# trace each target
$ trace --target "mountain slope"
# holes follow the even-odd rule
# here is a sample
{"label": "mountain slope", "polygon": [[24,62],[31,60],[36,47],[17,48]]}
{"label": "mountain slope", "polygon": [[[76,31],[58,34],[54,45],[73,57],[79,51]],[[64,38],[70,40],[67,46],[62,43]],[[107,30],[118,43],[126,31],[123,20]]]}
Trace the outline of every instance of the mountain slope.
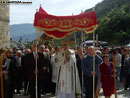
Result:
{"label": "mountain slope", "polygon": [[[130,35],[129,36],[130,30],[130,0],[105,0],[95,6],[95,9],[98,21],[99,26],[96,31],[96,34],[100,35],[99,36],[99,40],[102,40],[107,41],[112,44],[119,45],[124,45],[128,43],[129,43]],[[89,9],[87,10],[85,11],[87,12],[91,10],[93,9]]]}
{"label": "mountain slope", "polygon": [[35,28],[34,28],[33,24],[20,24],[16,25],[11,25],[10,28],[10,34],[13,39],[17,41],[18,41],[21,36],[22,36],[23,40],[23,41],[27,39],[31,40],[30,41],[34,40],[36,36],[35,32]]}
{"label": "mountain slope", "polygon": [[10,32],[12,33],[10,33],[12,37],[15,37],[24,35],[28,35],[34,33],[35,33],[35,27],[34,29],[33,24],[19,24],[17,25],[11,25],[10,28]]}

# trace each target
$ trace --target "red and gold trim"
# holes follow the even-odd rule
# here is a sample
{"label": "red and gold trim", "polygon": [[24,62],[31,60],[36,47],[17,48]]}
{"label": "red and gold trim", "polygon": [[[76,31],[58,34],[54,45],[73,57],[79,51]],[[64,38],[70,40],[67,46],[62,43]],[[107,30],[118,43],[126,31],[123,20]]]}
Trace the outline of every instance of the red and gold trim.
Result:
{"label": "red and gold trim", "polygon": [[[97,27],[98,25],[95,11],[87,12],[88,13],[83,13],[78,15],[68,16],[56,16],[45,13],[44,9],[41,10],[39,10],[35,15],[34,26],[35,27],[41,31],[46,33],[48,36],[53,37],[57,39],[59,39],[63,38],[69,34],[70,34],[77,31],[85,31],[86,33],[90,33],[94,31]],[[43,10],[44,12],[41,11]],[[41,7],[39,8],[41,9]]]}

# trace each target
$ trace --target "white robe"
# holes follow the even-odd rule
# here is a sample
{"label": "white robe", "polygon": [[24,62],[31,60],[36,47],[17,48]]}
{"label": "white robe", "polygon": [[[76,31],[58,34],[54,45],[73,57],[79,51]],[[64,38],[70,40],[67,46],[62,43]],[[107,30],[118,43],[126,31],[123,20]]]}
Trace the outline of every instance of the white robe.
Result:
{"label": "white robe", "polygon": [[58,69],[58,61],[59,61],[57,56],[59,55],[55,53],[53,55],[52,53],[51,59],[52,71],[52,82],[55,83],[57,82]]}
{"label": "white robe", "polygon": [[57,77],[57,68],[55,62],[55,54],[56,53],[52,54],[51,59],[52,72],[52,82],[55,83],[56,83]]}
{"label": "white robe", "polygon": [[[58,80],[57,85],[57,89],[58,93],[57,98],[76,98],[75,95],[76,93],[81,94],[81,89],[79,79],[78,73],[76,65],[76,60],[74,56],[75,55],[71,55],[70,61],[68,63],[64,63],[62,60],[62,64],[60,60],[60,62],[61,66],[60,64],[59,68],[58,76],[57,79],[58,77],[57,82]],[[63,61],[63,58],[62,59]]]}
{"label": "white robe", "polygon": [[73,73],[72,69],[73,71],[72,66],[71,61],[72,63],[71,59],[69,62],[61,65],[61,69],[59,79],[59,81],[58,94],[57,98],[75,98],[75,96],[73,86]]}

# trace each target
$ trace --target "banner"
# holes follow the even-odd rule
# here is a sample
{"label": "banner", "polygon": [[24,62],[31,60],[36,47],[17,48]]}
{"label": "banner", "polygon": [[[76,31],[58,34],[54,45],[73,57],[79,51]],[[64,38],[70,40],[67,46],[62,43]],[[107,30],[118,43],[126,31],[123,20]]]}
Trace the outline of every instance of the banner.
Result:
{"label": "banner", "polygon": [[95,11],[87,12],[88,13],[83,13],[78,15],[68,16],[56,16],[48,14],[47,13],[41,6],[39,10],[35,15],[34,26],[38,29],[46,33],[47,35],[58,39],[61,38],[65,37],[67,35],[80,30],[81,31],[85,31],[86,33],[90,33],[94,31],[97,27],[98,26]]}

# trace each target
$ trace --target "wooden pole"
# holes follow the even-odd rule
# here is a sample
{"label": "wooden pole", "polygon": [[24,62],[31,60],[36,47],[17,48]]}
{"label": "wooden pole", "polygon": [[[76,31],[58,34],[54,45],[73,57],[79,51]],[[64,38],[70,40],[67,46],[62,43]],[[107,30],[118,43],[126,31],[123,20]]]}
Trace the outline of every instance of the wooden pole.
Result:
{"label": "wooden pole", "polygon": [[[82,93],[81,98],[83,98],[83,96],[84,90],[83,92],[84,88],[83,90],[84,86],[84,77],[83,68],[82,70]],[[81,35],[82,47],[82,51],[83,53],[84,45],[84,36],[83,32],[84,34],[83,30]],[[83,12],[83,10],[81,10],[81,15]]]}
{"label": "wooden pole", "polygon": [[[93,76],[93,98],[95,97],[95,73]],[[93,72],[95,72],[95,54],[94,52],[93,55]],[[95,30],[93,33],[93,44],[94,50],[93,51],[95,52]],[[95,11],[95,8],[93,8],[93,11]],[[94,27],[93,26],[93,28],[94,28]]]}
{"label": "wooden pole", "polygon": [[51,39],[51,54],[53,54],[53,39]]}
{"label": "wooden pole", "polygon": [[96,34],[96,47],[98,47],[98,34]]}
{"label": "wooden pole", "polygon": [[[35,56],[37,56],[35,58],[36,62],[36,66],[35,70],[37,71],[38,70],[37,66],[37,62],[38,56],[37,57],[38,53],[38,46],[37,48],[39,37],[38,39],[39,34],[38,36],[38,30],[36,28],[36,52]],[[38,91],[37,93],[38,89],[38,77],[37,79],[38,76],[36,71],[36,78],[35,76],[36,81],[35,79],[36,85],[35,86],[36,98],[38,98]],[[38,12],[38,9],[36,9],[36,12]]]}
{"label": "wooden pole", "polygon": [[[35,56],[37,56],[35,58],[36,62],[36,70],[35,68],[36,72],[38,70],[37,67],[37,58],[38,53],[37,55],[38,47],[37,48],[38,40],[38,33],[37,35],[38,32],[36,28],[36,52]],[[36,84],[35,88],[36,92],[36,98],[38,98],[38,91],[37,93],[38,87],[37,89],[38,85],[37,87],[38,83],[38,79],[37,81],[38,77],[37,79],[37,72],[36,74]]]}
{"label": "wooden pole", "polygon": [[[83,68],[82,70],[82,93],[81,98],[83,98],[83,96],[84,90],[83,92],[84,88],[83,90],[84,86],[84,77]],[[84,45],[83,34],[83,30],[81,35],[82,45],[82,53],[83,51],[84,46],[83,43]]]}
{"label": "wooden pole", "polygon": [[76,37],[76,33],[74,33],[75,43],[76,50],[77,50],[77,46],[76,41],[77,43],[76,39],[77,41]]}
{"label": "wooden pole", "polygon": [[[95,92],[95,75],[93,75],[93,98],[94,98]],[[94,52],[93,55],[93,72],[95,72],[95,54]],[[95,52],[95,30],[93,33],[93,44],[94,50],[93,51]]]}
{"label": "wooden pole", "polygon": [[85,46],[86,46],[85,43],[86,39],[85,36],[86,38],[85,33],[83,37],[84,45]]}
{"label": "wooden pole", "polygon": [[[84,77],[83,68],[82,71],[82,98],[85,98],[83,97],[84,91]],[[83,33],[84,33],[82,30],[82,53],[84,50],[83,51],[85,44],[84,46],[85,42],[85,37]],[[81,10],[81,15],[83,12],[83,10]]]}
{"label": "wooden pole", "polygon": [[113,60],[113,68],[114,80],[114,90],[115,98],[117,98],[116,85],[116,74],[115,70],[116,72],[115,65],[115,56],[112,56]]}
{"label": "wooden pole", "polygon": [[0,71],[1,75],[0,73],[1,83],[1,98],[4,98],[4,88],[3,79],[3,75],[2,70],[3,72],[2,67],[3,64],[1,63],[3,62],[2,57],[0,57]]}

